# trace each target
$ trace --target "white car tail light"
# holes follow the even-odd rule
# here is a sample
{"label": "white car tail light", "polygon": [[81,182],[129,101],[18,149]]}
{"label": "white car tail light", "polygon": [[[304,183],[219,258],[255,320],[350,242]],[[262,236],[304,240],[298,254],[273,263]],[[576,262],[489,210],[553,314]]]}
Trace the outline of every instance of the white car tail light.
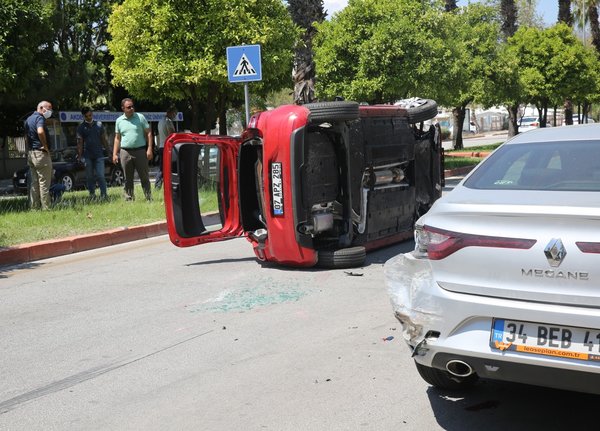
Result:
{"label": "white car tail light", "polygon": [[577,247],[584,253],[589,253],[600,254],[600,243],[596,242],[576,242]]}
{"label": "white car tail light", "polygon": [[481,247],[511,248],[518,249],[530,249],[536,242],[536,240],[529,239],[498,237],[463,233],[444,230],[425,225],[426,226],[417,226],[415,232],[415,257],[424,258],[428,258],[432,260],[441,260],[463,248],[472,246]]}

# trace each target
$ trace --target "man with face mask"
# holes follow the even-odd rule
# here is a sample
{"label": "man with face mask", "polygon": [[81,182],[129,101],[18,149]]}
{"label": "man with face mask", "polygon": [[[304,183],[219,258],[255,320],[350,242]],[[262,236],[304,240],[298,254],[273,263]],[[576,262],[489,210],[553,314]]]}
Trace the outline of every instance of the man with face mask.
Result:
{"label": "man with face mask", "polygon": [[30,181],[29,188],[29,198],[30,208],[34,209],[49,210],[51,203],[50,190],[52,175],[52,163],[49,144],[49,133],[46,124],[46,119],[50,118],[52,114],[52,106],[50,102],[46,101],[42,101],[37,105],[37,109],[32,115],[28,117],[25,123],[25,127],[27,142],[27,160],[29,168]]}
{"label": "man with face mask", "polygon": [[100,198],[104,200],[107,199],[107,186],[105,178],[105,156],[102,148],[109,149],[104,129],[101,122],[93,120],[93,113],[90,107],[85,107],[81,110],[84,120],[77,128],[77,143],[79,159],[85,163],[86,177],[86,183],[90,198],[95,198],[95,194],[96,182],[100,190]]}

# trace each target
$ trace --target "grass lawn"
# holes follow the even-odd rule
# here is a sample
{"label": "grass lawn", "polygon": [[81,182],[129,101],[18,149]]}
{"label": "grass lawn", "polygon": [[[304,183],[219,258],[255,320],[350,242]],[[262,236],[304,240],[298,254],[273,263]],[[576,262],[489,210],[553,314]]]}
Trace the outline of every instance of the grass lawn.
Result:
{"label": "grass lawn", "polygon": [[461,150],[446,150],[445,153],[447,157],[444,158],[444,167],[446,170],[458,168],[466,166],[473,166],[478,164],[484,158],[478,157],[455,157],[450,155],[454,152],[479,152],[483,151],[490,152],[496,149],[501,143],[497,143],[499,144],[494,144],[472,147],[465,148]]}
{"label": "grass lawn", "polygon": [[[102,231],[122,227],[135,226],[165,220],[164,198],[163,191],[153,190],[153,200],[149,202],[145,200],[141,186],[137,185],[135,189],[136,200],[131,202],[124,201],[121,187],[108,188],[108,201],[91,200],[86,190],[64,193],[60,202],[54,204],[50,211],[34,211],[27,209],[27,196],[3,197],[0,201],[0,248],[20,244]],[[217,208],[215,191],[202,190],[200,194],[202,205],[202,212],[213,211]]]}

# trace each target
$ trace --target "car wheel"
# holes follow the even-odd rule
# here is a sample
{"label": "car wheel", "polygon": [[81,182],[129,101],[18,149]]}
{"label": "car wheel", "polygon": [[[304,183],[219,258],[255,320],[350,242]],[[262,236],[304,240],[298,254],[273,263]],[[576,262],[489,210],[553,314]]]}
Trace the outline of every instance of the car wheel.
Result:
{"label": "car wheel", "polygon": [[406,109],[409,123],[413,124],[422,122],[426,120],[434,118],[438,113],[437,104],[434,100],[428,99],[412,98],[414,99],[406,99],[396,102],[395,105]]}
{"label": "car wheel", "polygon": [[309,103],[302,106],[306,107],[310,112],[309,121],[313,123],[343,121],[351,121],[359,118],[359,105],[357,102],[343,101],[338,101],[334,102],[323,102]]}
{"label": "car wheel", "polygon": [[72,191],[74,188],[74,179],[72,175],[70,174],[64,174],[60,177],[59,182],[65,187],[65,191]]}
{"label": "car wheel", "polygon": [[475,373],[465,377],[460,377],[454,376],[447,371],[423,365],[415,361],[416,368],[423,380],[437,388],[453,390],[466,389],[474,385],[478,381],[478,377]]}
{"label": "car wheel", "polygon": [[114,186],[122,186],[124,183],[124,175],[123,170],[119,167],[115,167],[112,172],[111,179],[111,185]]}
{"label": "car wheel", "polygon": [[360,246],[355,247],[352,247],[334,250],[320,250],[318,253],[318,260],[317,265],[326,268],[348,268],[362,266],[366,257],[366,252],[364,247]]}

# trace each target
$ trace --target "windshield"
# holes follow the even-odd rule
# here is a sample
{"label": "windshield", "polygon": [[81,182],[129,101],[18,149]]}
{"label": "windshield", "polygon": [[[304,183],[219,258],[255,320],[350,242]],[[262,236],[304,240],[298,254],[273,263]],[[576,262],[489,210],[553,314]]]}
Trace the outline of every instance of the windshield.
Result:
{"label": "windshield", "polygon": [[504,145],[482,162],[481,166],[467,179],[464,185],[469,188],[478,189],[503,190],[544,190],[577,191],[600,191],[600,142],[595,141],[569,142],[544,142],[521,144]]}

